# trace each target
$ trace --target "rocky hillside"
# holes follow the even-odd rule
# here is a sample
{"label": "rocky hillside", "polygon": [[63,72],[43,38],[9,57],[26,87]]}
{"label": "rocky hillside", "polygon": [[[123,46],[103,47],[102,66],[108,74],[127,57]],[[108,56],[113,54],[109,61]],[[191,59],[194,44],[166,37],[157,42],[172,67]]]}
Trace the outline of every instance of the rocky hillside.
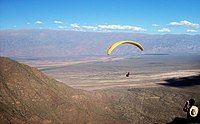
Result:
{"label": "rocky hillside", "polygon": [[121,122],[113,118],[109,113],[113,113],[112,112],[107,105],[103,94],[93,93],[87,92],[80,90],[74,89],[64,84],[53,79],[48,77],[36,69],[23,64],[20,64],[7,58],[0,57],[0,62],[0,123],[93,123],[97,122],[110,123]]}
{"label": "rocky hillside", "polygon": [[[166,80],[167,84],[158,84],[158,87],[141,88],[127,87],[119,87],[90,92],[71,88],[63,83],[48,77],[36,69],[9,59],[8,58],[0,57],[0,124],[12,123],[17,124],[25,123],[46,124],[52,123],[81,124],[85,123],[92,124],[98,124],[145,123],[164,123],[173,122],[177,118],[183,120],[187,115],[182,111],[185,101],[191,98],[195,98],[198,106],[199,106],[200,94],[200,87],[199,83],[200,79],[199,75],[192,77],[176,79]],[[180,84],[184,80],[184,87]]]}

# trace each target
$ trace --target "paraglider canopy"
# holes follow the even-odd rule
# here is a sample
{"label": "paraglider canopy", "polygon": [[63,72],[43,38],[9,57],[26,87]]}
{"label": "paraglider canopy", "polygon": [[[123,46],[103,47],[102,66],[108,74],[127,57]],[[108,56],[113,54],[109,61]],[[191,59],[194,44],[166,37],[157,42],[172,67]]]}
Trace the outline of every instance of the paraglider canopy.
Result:
{"label": "paraglider canopy", "polygon": [[142,45],[137,42],[129,40],[125,40],[127,41],[119,41],[114,43],[109,47],[107,51],[107,55],[111,55],[113,50],[120,45],[125,44],[129,44],[133,45],[137,47],[142,51],[144,50],[142,46]]}

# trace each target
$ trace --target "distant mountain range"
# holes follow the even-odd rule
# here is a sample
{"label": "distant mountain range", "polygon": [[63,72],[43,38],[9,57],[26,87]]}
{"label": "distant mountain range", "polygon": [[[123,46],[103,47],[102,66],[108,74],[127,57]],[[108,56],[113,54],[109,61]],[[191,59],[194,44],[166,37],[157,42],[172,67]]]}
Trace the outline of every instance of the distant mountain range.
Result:
{"label": "distant mountain range", "polygon": [[[23,30],[0,30],[0,55],[10,57],[57,57],[72,56],[91,55],[89,56],[98,55],[106,55],[106,50],[110,44],[116,41],[121,40],[132,40],[139,41],[143,45],[145,50],[143,53],[146,54],[158,54],[189,53],[200,53],[200,34],[196,35],[178,34],[166,34],[162,35],[148,34],[124,33],[116,32],[115,33],[111,32],[85,32],[71,31],[61,30],[31,29]],[[130,46],[124,45],[126,46],[122,46],[113,53],[116,55],[129,54],[133,54],[140,53],[140,51]]]}

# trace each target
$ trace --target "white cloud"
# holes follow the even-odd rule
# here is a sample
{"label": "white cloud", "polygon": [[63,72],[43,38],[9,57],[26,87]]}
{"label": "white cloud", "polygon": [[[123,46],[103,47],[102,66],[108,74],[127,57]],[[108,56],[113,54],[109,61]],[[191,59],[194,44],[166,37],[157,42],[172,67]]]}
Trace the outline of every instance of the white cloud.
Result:
{"label": "white cloud", "polygon": [[54,23],[59,24],[63,24],[63,22],[61,21],[55,20]]}
{"label": "white cloud", "polygon": [[116,30],[131,31],[146,31],[146,29],[144,29],[141,27],[134,26],[128,25],[99,25],[95,26],[89,25],[80,26],[79,24],[75,23],[71,24],[70,25],[73,30],[79,30],[83,31],[86,30],[101,31],[109,31],[114,30],[118,31]]}
{"label": "white cloud", "polygon": [[81,26],[79,24],[75,23],[71,24],[70,25],[73,30],[85,31],[83,30],[93,30],[94,31],[98,29],[96,26],[91,26],[87,25]]}
{"label": "white cloud", "polygon": [[76,23],[72,23],[74,24],[70,24],[71,28],[76,29],[80,28],[80,26]]}
{"label": "white cloud", "polygon": [[141,27],[134,26],[128,25],[98,25],[97,27],[103,30],[126,30],[139,31],[146,31],[146,29],[144,29]]}
{"label": "white cloud", "polygon": [[162,32],[162,33],[166,32],[167,34],[167,32],[171,32],[171,30],[167,28],[161,28],[163,29],[159,29],[158,32]]}
{"label": "white cloud", "polygon": [[170,24],[168,25],[175,26],[180,26],[182,25],[178,22],[170,22]]}
{"label": "white cloud", "polygon": [[172,22],[168,25],[175,26],[183,26],[193,28],[199,28],[200,26],[200,25],[196,23],[192,23],[186,20],[182,20],[184,21],[176,22]]}
{"label": "white cloud", "polygon": [[160,26],[157,24],[152,24],[152,26],[156,27]]}
{"label": "white cloud", "polygon": [[34,22],[37,24],[43,24],[43,22],[38,20],[39,21]]}
{"label": "white cloud", "polygon": [[29,23],[31,22],[27,22],[27,25],[31,24]]}
{"label": "white cloud", "polygon": [[198,30],[189,29],[188,28],[187,32],[192,33],[198,32],[196,31]]}

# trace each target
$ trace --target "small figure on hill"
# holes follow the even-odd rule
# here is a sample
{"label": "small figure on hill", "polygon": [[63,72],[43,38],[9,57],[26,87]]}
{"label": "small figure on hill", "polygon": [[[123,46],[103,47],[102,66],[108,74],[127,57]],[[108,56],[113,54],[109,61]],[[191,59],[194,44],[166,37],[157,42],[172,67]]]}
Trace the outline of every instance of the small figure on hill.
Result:
{"label": "small figure on hill", "polygon": [[190,99],[190,100],[186,102],[184,107],[183,110],[183,111],[187,112],[187,118],[188,122],[197,122],[199,119],[198,120],[199,116],[198,118],[199,111],[198,113],[199,110],[197,106],[195,106],[195,99]]}
{"label": "small figure on hill", "polygon": [[126,77],[129,77],[130,73],[129,71],[126,75]]}

